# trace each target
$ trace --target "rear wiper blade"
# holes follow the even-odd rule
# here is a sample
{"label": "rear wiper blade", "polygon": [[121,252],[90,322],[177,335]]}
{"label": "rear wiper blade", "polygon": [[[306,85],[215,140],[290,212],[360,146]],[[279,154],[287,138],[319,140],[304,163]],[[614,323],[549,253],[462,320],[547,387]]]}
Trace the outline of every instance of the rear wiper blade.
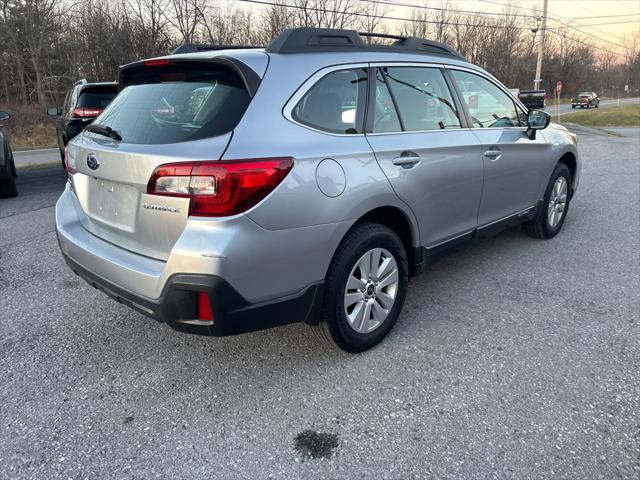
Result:
{"label": "rear wiper blade", "polygon": [[107,126],[102,125],[93,123],[89,125],[84,129],[90,132],[95,133],[106,136],[113,139],[118,141],[122,140],[122,138],[117,131]]}

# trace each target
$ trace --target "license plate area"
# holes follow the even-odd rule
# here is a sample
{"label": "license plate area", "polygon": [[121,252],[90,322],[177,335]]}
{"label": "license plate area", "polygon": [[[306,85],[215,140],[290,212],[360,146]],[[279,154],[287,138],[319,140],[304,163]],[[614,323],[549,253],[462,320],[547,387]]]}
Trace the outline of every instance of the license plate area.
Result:
{"label": "license plate area", "polygon": [[133,232],[135,224],[139,200],[139,191],[134,187],[121,183],[90,177],[88,184],[88,193],[87,198],[88,207],[87,212],[90,217],[100,222],[119,229]]}

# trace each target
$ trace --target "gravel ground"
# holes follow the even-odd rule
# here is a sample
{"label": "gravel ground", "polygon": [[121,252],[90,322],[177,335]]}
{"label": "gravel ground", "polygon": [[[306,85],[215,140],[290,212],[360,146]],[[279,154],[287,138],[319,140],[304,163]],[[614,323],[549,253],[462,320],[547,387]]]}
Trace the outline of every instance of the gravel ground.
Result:
{"label": "gravel ground", "polygon": [[21,170],[18,199],[0,200],[0,478],[67,479],[102,478],[343,479],[494,478],[535,479],[640,478],[640,137],[580,136],[580,148],[585,162],[581,186],[562,232],[552,241],[533,240],[516,228],[442,260],[412,282],[403,315],[385,342],[368,353],[351,356],[318,344],[305,326],[296,325],[229,338],[201,338],[177,333],[118,304],[84,284],[66,268],[56,246],[52,207],[65,179],[60,166]]}

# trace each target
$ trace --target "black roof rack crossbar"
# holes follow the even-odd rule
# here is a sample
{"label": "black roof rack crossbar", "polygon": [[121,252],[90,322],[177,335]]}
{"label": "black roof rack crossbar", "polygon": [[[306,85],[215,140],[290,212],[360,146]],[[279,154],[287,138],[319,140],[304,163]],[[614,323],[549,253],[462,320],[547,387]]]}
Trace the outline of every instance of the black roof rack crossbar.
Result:
{"label": "black roof rack crossbar", "polygon": [[174,49],[171,53],[171,55],[177,54],[196,53],[194,52],[209,51],[223,50],[234,49],[246,49],[265,48],[262,46],[236,45],[225,45],[203,44],[183,44]]}
{"label": "black roof rack crossbar", "polygon": [[[365,51],[399,51],[437,55],[450,56],[467,61],[462,55],[450,46],[440,42],[414,37],[407,37],[387,34],[365,33],[360,33],[354,30],[330,29],[302,27],[303,28],[284,29],[265,49],[271,53],[299,53],[348,51],[352,52]],[[368,44],[364,42],[362,37],[369,37],[386,38],[396,40],[393,44],[389,45]]]}

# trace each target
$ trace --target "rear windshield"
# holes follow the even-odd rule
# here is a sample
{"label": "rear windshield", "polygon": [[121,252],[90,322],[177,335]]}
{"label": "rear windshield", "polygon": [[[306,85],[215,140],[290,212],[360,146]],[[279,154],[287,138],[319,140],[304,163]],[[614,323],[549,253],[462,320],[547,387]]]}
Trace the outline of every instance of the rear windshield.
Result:
{"label": "rear windshield", "polygon": [[236,73],[225,66],[181,63],[176,65],[152,66],[128,74],[125,87],[98,118],[96,123],[110,127],[118,132],[125,143],[144,144],[162,144],[182,142],[216,136],[229,132],[236,126],[249,104],[250,98],[241,80]]}
{"label": "rear windshield", "polygon": [[104,87],[92,87],[83,89],[80,93],[76,107],[87,107],[104,109],[117,94],[117,86]]}

